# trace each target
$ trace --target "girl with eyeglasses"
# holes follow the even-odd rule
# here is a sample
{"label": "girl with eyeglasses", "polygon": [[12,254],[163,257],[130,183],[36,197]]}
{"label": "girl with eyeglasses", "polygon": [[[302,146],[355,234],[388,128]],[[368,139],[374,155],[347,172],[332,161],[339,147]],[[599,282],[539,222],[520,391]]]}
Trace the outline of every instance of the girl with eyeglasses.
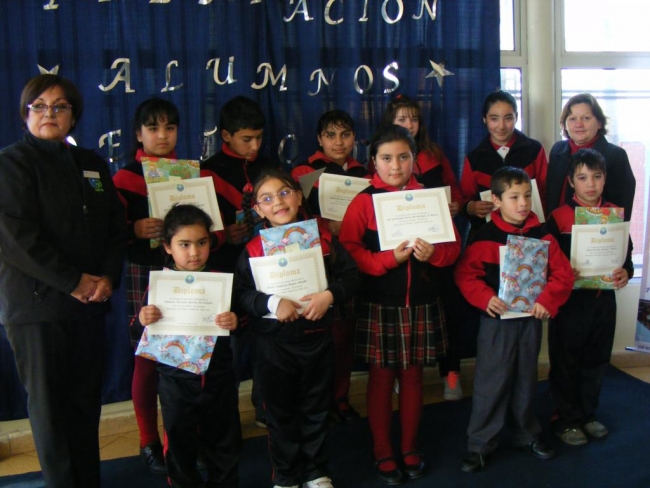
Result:
{"label": "girl with eyeglasses", "polygon": [[[273,481],[276,487],[332,488],[332,482],[327,473],[324,443],[328,422],[334,364],[334,354],[331,334],[332,314],[330,306],[344,303],[352,297],[360,283],[356,263],[325,227],[321,225],[320,240],[329,284],[326,290],[301,297],[300,303],[275,295],[268,295],[256,289],[249,259],[264,256],[261,237],[257,236],[247,243],[246,248],[238,260],[235,276],[235,296],[239,297],[240,305],[248,315],[255,333],[258,365],[255,379],[259,386],[266,414],[271,462],[273,467]],[[253,210],[265,220],[265,225],[275,227],[298,222],[309,216],[303,206],[304,200],[299,185],[287,174],[274,169],[261,174],[250,192],[245,194],[243,206],[248,213]],[[264,318],[269,314],[274,314],[276,318]]]}

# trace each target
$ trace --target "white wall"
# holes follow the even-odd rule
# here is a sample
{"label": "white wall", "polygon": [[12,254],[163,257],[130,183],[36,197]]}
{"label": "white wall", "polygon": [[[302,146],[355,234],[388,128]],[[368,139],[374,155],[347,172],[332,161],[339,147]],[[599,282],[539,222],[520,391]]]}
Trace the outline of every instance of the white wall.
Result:
{"label": "white wall", "polygon": [[[561,99],[558,62],[559,54],[555,46],[559,44],[554,37],[559,35],[558,16],[556,10],[561,3],[556,0],[520,0],[519,9],[521,13],[520,23],[521,43],[517,52],[502,57],[502,66],[519,66],[523,69],[524,113],[526,125],[523,130],[532,137],[542,142],[548,151],[559,136],[559,118]],[[637,311],[640,292],[640,284],[638,278],[621,290],[617,291],[617,328],[613,349],[614,353],[624,351],[625,347],[634,345]],[[544,339],[540,357],[548,358],[547,343]]]}

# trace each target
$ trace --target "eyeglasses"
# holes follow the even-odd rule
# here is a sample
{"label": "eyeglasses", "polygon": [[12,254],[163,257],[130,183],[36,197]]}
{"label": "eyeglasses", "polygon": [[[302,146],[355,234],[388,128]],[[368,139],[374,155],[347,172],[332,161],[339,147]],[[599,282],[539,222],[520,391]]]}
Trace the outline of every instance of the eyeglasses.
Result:
{"label": "eyeglasses", "polygon": [[72,105],[68,103],[60,103],[49,105],[42,103],[37,103],[33,104],[28,104],[27,107],[33,112],[38,113],[42,113],[47,112],[49,108],[52,108],[53,112],[56,113],[66,112],[72,108]]}
{"label": "eyeglasses", "polygon": [[267,206],[273,204],[275,197],[278,197],[284,200],[284,199],[288,198],[294,194],[297,190],[289,189],[283,189],[275,195],[268,195],[264,196],[261,200],[257,202],[260,206],[261,205]]}

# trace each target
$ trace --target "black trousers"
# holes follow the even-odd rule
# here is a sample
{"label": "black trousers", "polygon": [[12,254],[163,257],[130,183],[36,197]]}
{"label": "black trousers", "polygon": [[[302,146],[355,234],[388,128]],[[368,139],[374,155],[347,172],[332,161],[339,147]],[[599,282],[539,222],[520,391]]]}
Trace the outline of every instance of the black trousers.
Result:
{"label": "black trousers", "polygon": [[548,338],[550,366],[549,379],[550,390],[556,409],[557,419],[553,424],[553,429],[559,431],[580,426],[595,419],[595,414],[599,401],[603,378],[610,359],[614,338],[616,322],[616,301],[614,291],[575,290],[555,318],[550,321]]}
{"label": "black trousers", "polygon": [[271,463],[273,467],[273,483],[279,486],[293,486],[327,475],[326,468],[327,459],[324,446],[328,425],[328,414],[331,403],[334,356],[333,343],[329,333],[315,334],[308,339],[300,342],[280,342],[266,336],[257,335],[258,373],[262,398],[266,413]]}
{"label": "black trousers", "polygon": [[[242,442],[236,382],[232,366],[232,354],[230,348],[216,345],[208,370],[201,376],[168,365],[158,364],[160,374],[159,391],[167,447],[166,460],[169,477],[174,487],[185,488],[209,487],[214,488],[233,488],[238,486],[238,464],[241,456]],[[206,485],[196,466],[199,447],[202,451],[208,474]]]}
{"label": "black trousers", "polygon": [[461,308],[461,295],[453,277],[454,266],[449,266],[440,269],[441,283],[439,284],[440,298],[444,307],[448,346],[446,355],[438,358],[439,373],[441,377],[446,377],[450,371],[460,372],[460,330],[462,321]]}
{"label": "black trousers", "polygon": [[468,428],[468,451],[488,454],[497,448],[497,436],[506,423],[512,428],[514,446],[523,446],[533,441],[541,432],[541,427],[533,411],[533,401],[537,386],[537,366],[542,334],[542,325],[540,320],[530,317],[521,319],[499,320],[482,316],[478,335],[472,411]]}
{"label": "black trousers", "polygon": [[104,315],[89,315],[69,319],[65,321],[14,325],[6,324],[7,335],[14,352],[19,376],[28,394],[28,410],[35,443],[46,486],[50,488],[92,488],[100,486],[100,465],[98,432],[101,410],[101,392],[105,342]]}

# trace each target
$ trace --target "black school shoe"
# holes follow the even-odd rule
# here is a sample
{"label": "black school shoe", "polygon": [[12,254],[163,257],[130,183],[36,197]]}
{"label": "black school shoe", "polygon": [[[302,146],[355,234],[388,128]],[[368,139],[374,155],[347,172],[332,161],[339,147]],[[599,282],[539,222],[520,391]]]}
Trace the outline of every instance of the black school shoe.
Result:
{"label": "black school shoe", "polygon": [[393,486],[402,484],[404,479],[404,475],[402,471],[398,468],[388,471],[380,469],[381,464],[386,462],[391,461],[395,462],[394,458],[390,457],[375,461],[375,470],[377,478],[382,482],[387,485]]}
{"label": "black school shoe", "polygon": [[360,415],[352,406],[347,398],[341,398],[336,401],[336,405],[333,410],[332,413],[336,420],[342,423],[347,424],[352,423],[360,419]]}
{"label": "black school shoe", "polygon": [[167,470],[164,459],[162,444],[159,442],[152,443],[145,446],[140,449],[140,456],[142,460],[152,473],[158,475],[167,475]]}
{"label": "black school shoe", "polygon": [[474,452],[470,452],[468,456],[464,459],[461,465],[461,471],[469,473],[474,473],[482,470],[486,467],[487,461],[487,455]]}
{"label": "black school shoe", "polygon": [[404,473],[409,480],[418,479],[424,476],[427,468],[426,464],[423,459],[421,453],[416,451],[411,451],[403,454],[403,458],[410,456],[419,456],[419,463],[415,464],[408,464],[404,461],[403,469]]}
{"label": "black school shoe", "polygon": [[541,438],[537,438],[528,444],[524,446],[519,447],[519,449],[530,454],[530,455],[539,459],[546,460],[554,458],[556,456],[556,452],[554,449],[547,445],[545,441]]}

